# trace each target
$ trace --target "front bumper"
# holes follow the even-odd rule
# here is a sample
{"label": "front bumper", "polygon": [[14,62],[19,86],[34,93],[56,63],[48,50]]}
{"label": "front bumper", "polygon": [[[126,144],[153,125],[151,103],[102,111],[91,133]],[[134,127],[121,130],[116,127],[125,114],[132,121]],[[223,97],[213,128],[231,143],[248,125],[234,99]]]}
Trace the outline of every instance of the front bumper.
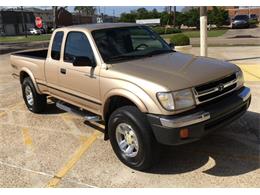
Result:
{"label": "front bumper", "polygon": [[[228,124],[232,121],[238,118],[245,113],[250,104],[251,98],[250,89],[246,87],[242,87],[242,88],[229,94],[225,96],[199,106],[191,111],[186,112],[172,116],[165,116],[159,115],[147,114],[148,121],[149,121],[152,128],[154,134],[158,142],[167,145],[177,145],[192,142],[198,140],[202,137],[213,131],[218,129],[223,126]],[[188,138],[181,138],[180,134],[183,129],[188,129]]]}

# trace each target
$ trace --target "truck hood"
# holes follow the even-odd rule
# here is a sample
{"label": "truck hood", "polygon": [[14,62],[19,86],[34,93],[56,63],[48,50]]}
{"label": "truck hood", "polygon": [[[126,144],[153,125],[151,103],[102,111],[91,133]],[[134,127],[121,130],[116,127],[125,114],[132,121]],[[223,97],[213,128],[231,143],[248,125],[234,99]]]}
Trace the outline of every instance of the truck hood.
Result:
{"label": "truck hood", "polygon": [[116,74],[119,79],[125,79],[130,81],[144,88],[143,83],[144,80],[150,82],[160,85],[170,90],[177,90],[195,86],[220,78],[233,73],[239,69],[236,65],[223,61],[210,58],[202,57],[197,57],[193,55],[180,53],[178,52],[173,52],[173,53],[157,55],[140,59],[117,63],[112,65],[109,69],[118,73],[113,75],[115,76]]}

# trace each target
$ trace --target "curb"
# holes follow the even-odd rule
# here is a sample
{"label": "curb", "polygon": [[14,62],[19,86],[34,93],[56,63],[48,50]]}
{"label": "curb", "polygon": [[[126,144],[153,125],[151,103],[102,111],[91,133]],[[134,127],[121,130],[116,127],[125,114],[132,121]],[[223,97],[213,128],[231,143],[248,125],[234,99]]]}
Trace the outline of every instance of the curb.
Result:
{"label": "curb", "polygon": [[10,45],[15,45],[20,44],[18,45],[24,44],[28,44],[26,45],[31,44],[36,44],[49,43],[49,40],[45,41],[35,41],[21,42],[17,41],[19,42],[4,42],[0,43],[0,45],[6,46],[7,44],[7,46]]}
{"label": "curb", "polygon": [[192,49],[192,45],[185,45],[183,46],[175,46],[174,49],[178,51],[180,51]]}

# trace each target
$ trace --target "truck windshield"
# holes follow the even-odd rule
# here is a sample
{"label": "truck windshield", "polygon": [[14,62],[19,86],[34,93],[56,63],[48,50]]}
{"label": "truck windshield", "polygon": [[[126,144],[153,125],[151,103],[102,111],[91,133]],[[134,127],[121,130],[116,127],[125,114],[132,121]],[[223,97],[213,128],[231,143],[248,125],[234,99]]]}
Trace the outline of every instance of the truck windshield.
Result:
{"label": "truck windshield", "polygon": [[106,63],[110,63],[118,61],[127,60],[146,57],[154,55],[157,55],[165,53],[173,52],[170,46],[159,36],[147,27],[145,26],[136,26],[132,27],[125,27],[96,30],[91,33],[95,41],[99,51],[103,59]]}

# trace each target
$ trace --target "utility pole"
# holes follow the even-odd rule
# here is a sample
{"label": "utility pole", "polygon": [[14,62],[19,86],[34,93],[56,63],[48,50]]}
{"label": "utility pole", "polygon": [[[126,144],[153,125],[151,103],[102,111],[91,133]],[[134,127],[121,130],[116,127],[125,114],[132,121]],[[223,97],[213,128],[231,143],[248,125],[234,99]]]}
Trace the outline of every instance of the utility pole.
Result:
{"label": "utility pole", "polygon": [[174,9],[173,14],[173,27],[177,26],[176,25],[176,6],[173,6],[173,11]]}
{"label": "utility pole", "polygon": [[172,16],[172,6],[169,6],[168,10],[169,9],[168,11],[166,7],[166,11],[167,11],[169,15],[166,26],[165,25],[165,29],[164,33],[166,34],[167,29],[171,18]]}
{"label": "utility pole", "polygon": [[203,56],[207,56],[207,7],[205,6],[201,6],[200,9],[200,55]]}
{"label": "utility pole", "polygon": [[56,6],[52,6],[53,16],[53,28],[56,29],[56,15],[57,7]]}
{"label": "utility pole", "polygon": [[168,22],[169,23],[172,16],[172,6],[169,6],[169,16],[170,16],[168,20],[167,24],[168,26]]}
{"label": "utility pole", "polygon": [[115,23],[115,9],[113,9],[113,23]]}
{"label": "utility pole", "polygon": [[23,6],[21,6],[22,22],[22,26],[25,33],[25,37],[27,38],[27,27],[25,23],[24,17]]}

